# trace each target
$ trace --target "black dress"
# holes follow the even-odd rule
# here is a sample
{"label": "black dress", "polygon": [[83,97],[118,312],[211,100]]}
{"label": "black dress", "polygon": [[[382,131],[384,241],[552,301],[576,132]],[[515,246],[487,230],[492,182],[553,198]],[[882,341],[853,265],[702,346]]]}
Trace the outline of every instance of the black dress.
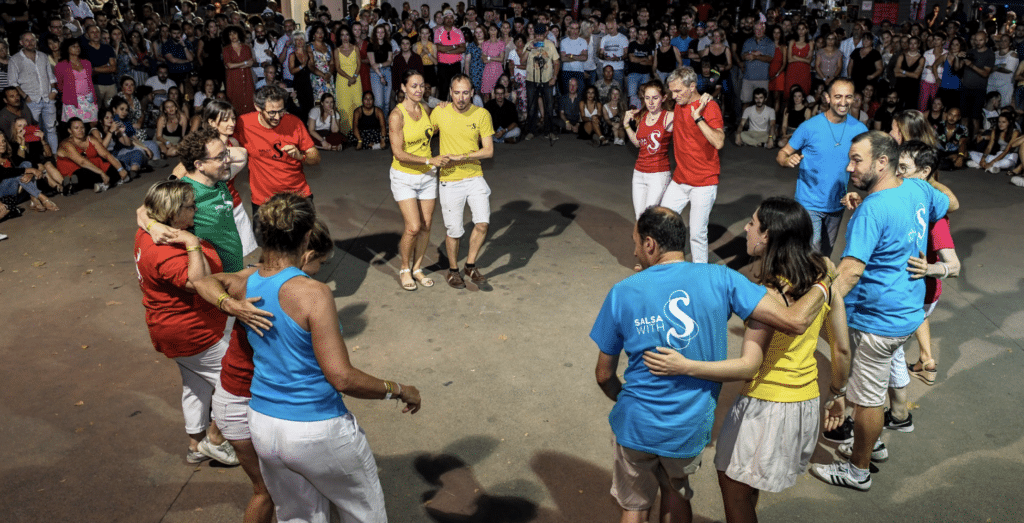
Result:
{"label": "black dress", "polygon": [[214,79],[217,83],[218,89],[225,84],[226,71],[222,56],[222,42],[219,36],[215,37],[205,36],[201,38],[204,43],[203,52],[203,65],[201,71],[201,77],[204,79]]}
{"label": "black dress", "polygon": [[[918,103],[920,92],[920,78],[900,77],[896,79],[896,87],[902,107],[909,109],[917,109]],[[904,73],[911,72],[915,70],[923,59],[921,55],[912,63],[908,62],[906,54],[903,54],[903,66],[899,69]]]}
{"label": "black dress", "polygon": [[868,76],[876,72],[877,63],[881,61],[881,55],[876,49],[871,49],[867,55],[862,57],[859,48],[851,54],[850,59],[852,63],[852,73],[851,77],[855,86],[855,90],[859,92],[868,84],[874,85],[877,78],[872,80],[868,80]]}

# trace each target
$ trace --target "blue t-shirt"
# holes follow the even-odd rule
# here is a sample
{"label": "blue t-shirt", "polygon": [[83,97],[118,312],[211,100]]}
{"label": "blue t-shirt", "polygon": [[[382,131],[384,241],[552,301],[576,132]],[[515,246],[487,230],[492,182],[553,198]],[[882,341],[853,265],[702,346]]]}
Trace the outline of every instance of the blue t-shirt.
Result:
{"label": "blue t-shirt", "polygon": [[291,267],[269,277],[262,277],[257,270],[247,279],[246,298],[263,297],[253,305],[274,315],[273,326],[260,337],[247,327],[247,338],[253,349],[254,372],[250,389],[252,397],[249,406],[255,411],[275,418],[292,421],[320,421],[341,416],[348,412],[341,395],[327,380],[314,354],[311,333],[303,329],[282,310],[279,300],[280,288],[293,277],[307,277],[299,268]]}
{"label": "blue t-shirt", "polygon": [[925,294],[925,279],[912,280],[907,268],[909,258],[927,250],[930,225],[947,214],[949,198],[920,179],[904,179],[900,186],[868,195],[854,212],[847,226],[846,245],[843,257],[852,257],[865,263],[865,269],[859,281],[845,298],[849,326],[868,333],[891,337],[909,336],[918,328],[924,319],[922,305]]}
{"label": "blue t-shirt", "polygon": [[689,52],[689,48],[693,38],[686,36],[677,36],[672,38],[670,44],[680,52],[682,57],[682,63],[679,65],[686,66],[690,66]]}
{"label": "blue t-shirt", "polygon": [[624,385],[609,416],[609,422],[619,445],[665,457],[688,458],[698,455],[710,440],[720,383],[684,376],[657,377],[643,363],[642,354],[659,346],[671,346],[691,360],[720,361],[727,358],[727,322],[733,312],[745,320],[766,293],[766,289],[753,283],[733,270],[721,265],[684,263],[653,266],[618,283],[610,291],[596,320],[590,335],[604,354],[617,355],[624,350],[628,358]]}
{"label": "blue t-shirt", "polygon": [[846,169],[849,163],[849,153],[853,138],[869,129],[856,118],[847,117],[844,123],[836,124],[830,123],[823,112],[800,124],[789,141],[789,145],[803,155],[796,184],[795,199],[809,211],[826,212],[837,212],[844,209],[840,201],[847,191],[849,175]]}
{"label": "blue t-shirt", "polygon": [[[80,46],[82,53],[82,57],[88,60],[91,64],[94,70],[98,67],[108,66],[111,59],[117,59],[116,53],[112,47],[106,44],[100,43],[99,49],[94,49],[84,37],[80,41]],[[93,83],[100,85],[114,85],[116,76],[112,73],[101,73],[93,72]]]}

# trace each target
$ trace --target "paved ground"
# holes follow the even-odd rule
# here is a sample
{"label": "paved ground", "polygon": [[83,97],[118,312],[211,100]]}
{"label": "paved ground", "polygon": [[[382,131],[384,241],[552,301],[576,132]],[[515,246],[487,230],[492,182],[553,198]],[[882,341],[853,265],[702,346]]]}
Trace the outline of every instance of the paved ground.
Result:
{"label": "paved ground", "polygon": [[[595,385],[592,371],[598,351],[586,337],[606,291],[632,268],[630,181],[634,153],[625,147],[594,148],[567,138],[551,148],[542,140],[498,148],[497,159],[484,165],[492,191],[492,232],[479,263],[494,285],[492,292],[454,291],[439,280],[436,287],[405,293],[397,283],[396,245],[402,221],[388,189],[386,152],[331,152],[320,167],[308,170],[320,214],[328,221],[339,250],[319,278],[331,283],[354,364],[373,374],[419,386],[425,406],[417,416],[403,416],[393,402],[349,400],[376,452],[391,522],[612,522],[618,511],[610,496],[609,402]],[[147,335],[131,253],[134,210],[157,175],[101,195],[85,194],[57,200],[64,210],[0,222],[0,231],[12,237],[0,244],[0,320],[6,327],[0,355],[0,513],[5,521],[239,522],[250,488],[242,470],[185,464],[178,374],[173,363],[154,351]],[[964,207],[952,219],[953,233],[964,267],[961,278],[949,281],[934,318],[933,332],[940,369],[938,384],[929,389],[915,380],[910,387],[916,432],[884,434],[892,457],[875,476],[871,493],[830,488],[807,475],[785,493],[762,495],[760,510],[763,521],[1020,521],[1024,448],[1024,398],[1018,391],[1024,369],[1021,254],[1024,193],[1000,176],[965,170],[945,177]],[[712,219],[713,261],[732,261],[742,249],[742,225],[764,196],[792,193],[795,171],[777,168],[770,152],[725,146],[724,173]],[[713,465],[714,449],[707,449],[704,466],[693,479],[697,521],[724,520]],[[736,397],[737,385],[723,389],[718,419]],[[812,462],[831,461],[834,446],[821,443]],[[443,240],[443,225],[435,217],[432,248]],[[733,319],[731,339],[736,343],[742,325]],[[916,359],[916,344],[910,344],[907,359]]]}

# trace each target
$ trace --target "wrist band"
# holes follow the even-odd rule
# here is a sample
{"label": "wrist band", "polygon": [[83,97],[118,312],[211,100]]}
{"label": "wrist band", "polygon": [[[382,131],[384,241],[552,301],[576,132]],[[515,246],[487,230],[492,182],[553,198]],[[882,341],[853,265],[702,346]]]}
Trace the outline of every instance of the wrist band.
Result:
{"label": "wrist band", "polygon": [[941,276],[937,278],[939,279],[944,279],[948,277],[949,275],[949,269],[948,265],[944,262],[940,262],[942,265],[944,269],[944,274]]}
{"label": "wrist band", "polygon": [[392,398],[393,390],[392,386],[390,381],[386,380],[383,381],[385,388],[385,395],[384,400],[389,400]]}
{"label": "wrist band", "polygon": [[698,118],[694,121],[694,123],[699,125],[699,123],[704,122],[706,121],[704,117],[702,116]]}
{"label": "wrist band", "polygon": [[185,249],[187,253],[188,252],[193,252],[202,251],[202,250],[201,246],[196,246],[194,247],[188,247]]}
{"label": "wrist band", "polygon": [[145,229],[147,233],[150,232],[150,229],[153,224],[157,222],[157,220],[153,219],[152,219],[145,225],[144,229]]}
{"label": "wrist band", "polygon": [[821,282],[817,282],[814,286],[820,289],[823,293],[826,300],[828,300],[829,294],[828,287],[824,285],[825,284]]}
{"label": "wrist band", "polygon": [[223,307],[222,306],[224,301],[229,298],[229,296],[228,292],[224,292],[218,297],[216,306],[219,310],[223,311]]}

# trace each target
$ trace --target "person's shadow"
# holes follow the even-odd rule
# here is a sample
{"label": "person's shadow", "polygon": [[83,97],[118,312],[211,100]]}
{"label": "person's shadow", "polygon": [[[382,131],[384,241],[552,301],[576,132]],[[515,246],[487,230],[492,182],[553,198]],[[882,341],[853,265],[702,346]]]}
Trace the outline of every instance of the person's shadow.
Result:
{"label": "person's shadow", "polygon": [[567,220],[575,221],[590,238],[603,247],[615,258],[618,264],[624,267],[632,268],[636,262],[632,237],[634,222],[611,210],[580,202],[574,198],[561,192],[552,190],[543,193],[544,205],[551,205],[552,210],[561,214]]}
{"label": "person's shadow", "polygon": [[[540,248],[539,239],[561,235],[573,220],[572,212],[558,206],[554,209],[547,211],[531,209],[531,202],[523,200],[515,200],[507,203],[491,215],[490,229],[494,234],[486,245],[486,249],[481,256],[478,264],[487,268],[488,276],[492,277],[511,272],[526,266],[532,257]],[[509,260],[502,265],[493,265],[507,254]]]}

